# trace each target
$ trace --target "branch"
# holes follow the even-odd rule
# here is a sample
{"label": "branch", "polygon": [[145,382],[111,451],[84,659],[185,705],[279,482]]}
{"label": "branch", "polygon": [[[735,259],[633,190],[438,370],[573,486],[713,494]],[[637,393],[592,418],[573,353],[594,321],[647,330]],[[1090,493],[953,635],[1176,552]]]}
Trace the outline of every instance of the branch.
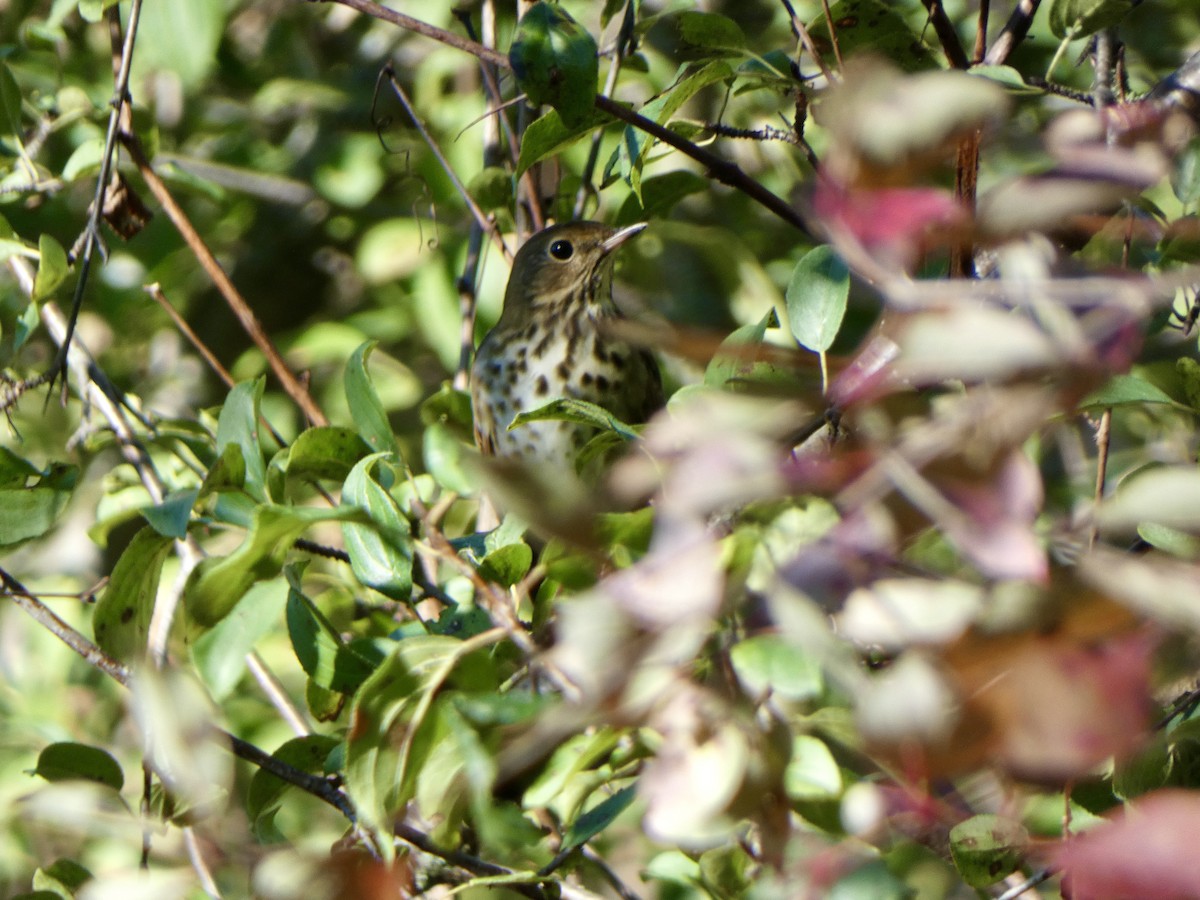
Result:
{"label": "branch", "polygon": [[269,366],[284,390],[313,425],[327,425],[328,421],[301,383],[288,367],[247,302],[240,294],[151,165],[138,138],[132,133],[126,132],[121,135],[122,141],[150,189],[196,258],[200,263],[253,342],[264,354]]}
{"label": "branch", "polygon": [[[790,203],[770,191],[745,173],[736,165],[605,96],[597,95],[595,102],[596,108],[658,139],[705,166],[708,173],[720,182],[741,191],[807,236],[812,236],[816,231]],[[469,53],[486,62],[507,70],[512,68],[507,56],[479,43],[417,20],[368,0],[309,0],[309,2],[336,2]]]}
{"label": "branch", "polygon": [[[79,273],[74,292],[65,335],[49,373],[51,384],[65,369],[67,357],[82,304],[84,292],[90,271],[92,257],[99,239],[99,224],[103,213],[122,112],[127,99],[133,52],[143,0],[133,0],[130,10],[129,21],[117,69],[110,114],[95,194],[86,228],[83,248],[80,259]],[[110,23],[119,23],[119,8],[114,6],[109,11]]]}
{"label": "branch", "polygon": [[955,28],[948,16],[941,0],[921,0],[929,13],[929,20],[938,36],[941,45],[947,59],[954,68],[964,70],[968,68],[970,64]]}
{"label": "branch", "polygon": [[1016,47],[1024,38],[1028,32],[1041,0],[1020,0],[1001,33],[983,59],[984,65],[1003,65]]}

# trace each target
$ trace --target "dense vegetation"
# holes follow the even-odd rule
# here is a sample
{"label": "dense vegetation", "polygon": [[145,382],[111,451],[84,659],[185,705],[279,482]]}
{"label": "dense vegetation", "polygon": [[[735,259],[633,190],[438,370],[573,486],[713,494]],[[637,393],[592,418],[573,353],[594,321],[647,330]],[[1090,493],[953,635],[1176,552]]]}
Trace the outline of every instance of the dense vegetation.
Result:
{"label": "dense vegetation", "polygon": [[[51,898],[518,896],[800,897],[1200,897],[1191,836],[1200,830],[1200,645],[1200,367],[1195,339],[1200,149],[1196,134],[1200,9],[1167,0],[1062,0],[1014,3],[854,0],[405,4],[159,0],[11,0],[0,4],[0,397],[6,414],[0,458],[0,895]],[[571,474],[479,457],[465,378],[472,344],[497,318],[512,251],[544,223],[578,218],[650,226],[620,251],[616,294],[629,315],[621,334],[659,356],[670,402],[642,429],[583,404],[554,402],[535,415],[579,420],[597,431]],[[494,530],[476,530],[483,492],[509,513]]]}

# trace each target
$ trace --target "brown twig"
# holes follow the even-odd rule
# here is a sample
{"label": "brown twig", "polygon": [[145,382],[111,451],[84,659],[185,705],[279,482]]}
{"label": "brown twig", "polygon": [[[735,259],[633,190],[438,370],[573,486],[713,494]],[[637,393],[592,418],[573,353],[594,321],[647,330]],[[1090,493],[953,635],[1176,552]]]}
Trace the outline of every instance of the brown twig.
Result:
{"label": "brown twig", "polygon": [[982,63],[986,50],[986,41],[990,12],[990,0],[980,0],[975,39],[972,60],[973,64]]}
{"label": "brown twig", "polygon": [[[745,173],[736,165],[605,96],[597,95],[595,105],[598,109],[658,139],[705,166],[711,176],[722,183],[741,191],[807,236],[815,232],[796,209],[784,199],[774,194]],[[336,2],[460,49],[505,70],[511,68],[507,56],[483,45],[391,10],[369,0],[309,0],[309,2]]]}
{"label": "brown twig", "polygon": [[983,62],[987,65],[1004,65],[1016,47],[1024,38],[1028,32],[1041,0],[1020,0],[1003,29],[984,57]]}
{"label": "brown twig", "polygon": [[313,425],[325,425],[329,422],[300,381],[291,371],[249,305],[231,281],[161,179],[153,169],[138,138],[130,132],[125,132],[120,137],[146,183],[194,255],[210,278],[253,342],[263,354],[281,386]]}
{"label": "brown twig", "polygon": [[[118,61],[110,113],[95,194],[86,227],[83,248],[79,260],[79,270],[67,323],[66,333],[49,373],[51,383],[65,370],[69,349],[73,339],[94,252],[99,243],[99,229],[111,175],[122,111],[127,104],[129,80],[142,0],[133,0],[130,8],[128,25]],[[119,32],[119,7],[113,6],[108,12],[110,27]]]}
{"label": "brown twig", "polygon": [[929,13],[929,20],[938,36],[939,41],[946,56],[952,67],[964,70],[968,68],[970,63],[954,25],[948,17],[941,0],[921,0]]}

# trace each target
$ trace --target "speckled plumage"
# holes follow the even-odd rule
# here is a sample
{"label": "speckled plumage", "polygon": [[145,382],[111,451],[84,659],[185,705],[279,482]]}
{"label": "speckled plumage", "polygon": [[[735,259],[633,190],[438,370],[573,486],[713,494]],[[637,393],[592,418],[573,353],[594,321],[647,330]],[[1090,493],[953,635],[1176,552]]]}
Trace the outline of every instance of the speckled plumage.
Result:
{"label": "speckled plumage", "polygon": [[564,396],[597,403],[626,423],[641,423],[663,403],[658,368],[650,353],[604,334],[602,320],[621,316],[611,297],[612,252],[645,226],[614,229],[595,222],[575,222],[552,226],[531,237],[516,253],[500,319],[480,344],[472,370],[471,385],[477,444],[484,453],[559,466],[569,465],[580,446],[591,436],[591,429],[561,421],[531,422],[508,431],[513,417]]}

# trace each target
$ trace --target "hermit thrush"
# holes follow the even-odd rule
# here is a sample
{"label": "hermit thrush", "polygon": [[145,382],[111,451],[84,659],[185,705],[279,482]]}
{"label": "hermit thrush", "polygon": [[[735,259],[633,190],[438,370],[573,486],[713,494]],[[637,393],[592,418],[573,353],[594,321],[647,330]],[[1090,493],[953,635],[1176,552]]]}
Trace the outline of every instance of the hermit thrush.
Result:
{"label": "hermit thrush", "polygon": [[641,423],[663,402],[659,369],[649,352],[607,335],[603,322],[620,317],[611,295],[612,252],[646,227],[642,223],[617,230],[595,222],[574,222],[552,226],[531,237],[516,254],[506,291],[502,316],[480,344],[472,371],[471,386],[477,443],[483,453],[558,466],[569,466],[579,448],[592,434],[588,427],[562,421],[534,421],[508,430],[517,413],[533,410],[557,398],[576,398],[597,404],[625,423]]}

